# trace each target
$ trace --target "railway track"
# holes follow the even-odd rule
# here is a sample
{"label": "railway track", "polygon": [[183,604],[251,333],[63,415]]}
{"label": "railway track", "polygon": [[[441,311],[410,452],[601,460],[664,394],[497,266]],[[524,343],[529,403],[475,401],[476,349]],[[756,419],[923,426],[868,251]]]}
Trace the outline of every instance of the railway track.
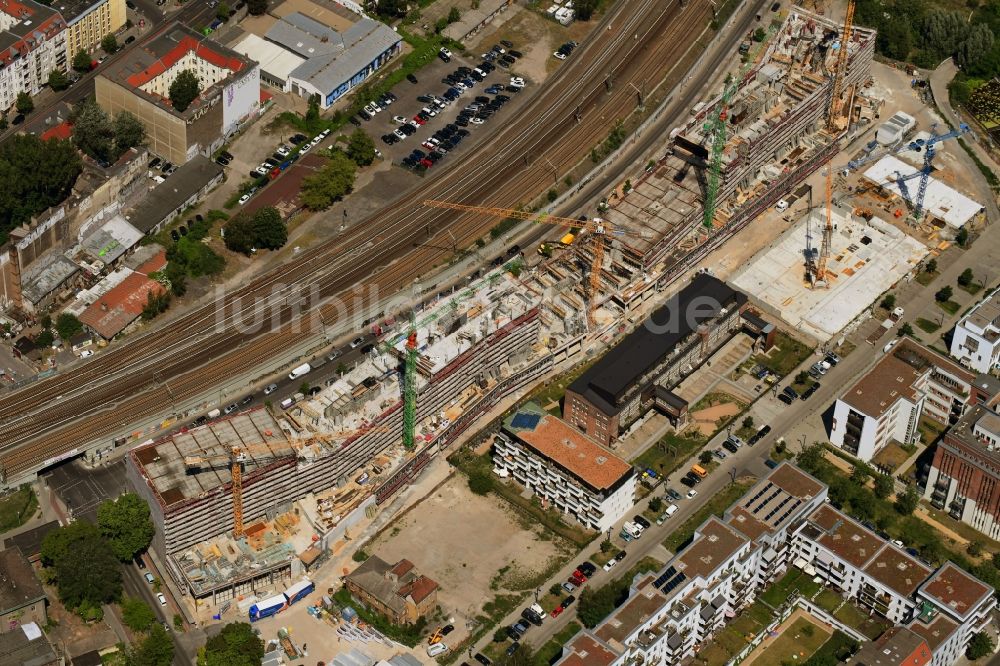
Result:
{"label": "railway track", "polygon": [[[294,264],[271,271],[215,301],[206,304],[63,375],[49,379],[0,399],[0,465],[8,480],[33,470],[44,461],[102,437],[125,432],[130,424],[168,411],[167,406],[202,395],[214,379],[239,374],[277,348],[294,346],[314,336],[323,319],[337,315],[336,307],[320,304],[361,284],[376,281],[383,296],[399,291],[449,254],[443,250],[412,244],[444,234],[464,248],[487,233],[496,221],[445,210],[422,208],[413,201],[429,197],[511,207],[536,195],[553,175],[569,168],[636,105],[635,87],[655,82],[711,17],[707,3],[691,2],[683,9],[676,2],[620,1],[572,60],[562,66],[555,81],[537,92],[520,113],[525,123],[510,123],[468,154],[447,166],[428,187],[418,189],[340,236],[301,253]],[[245,331],[246,300],[253,300],[249,316],[270,315],[275,326]],[[573,113],[580,108],[583,122],[577,123]],[[303,316],[302,307],[320,317]]]}

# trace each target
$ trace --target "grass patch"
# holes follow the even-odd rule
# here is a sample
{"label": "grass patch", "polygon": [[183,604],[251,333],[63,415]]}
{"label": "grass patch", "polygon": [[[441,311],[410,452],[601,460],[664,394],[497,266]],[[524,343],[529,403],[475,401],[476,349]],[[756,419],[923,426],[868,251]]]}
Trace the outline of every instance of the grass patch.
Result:
{"label": "grass patch", "polygon": [[884,467],[895,471],[908,459],[912,452],[905,450],[897,441],[890,441],[884,448],[879,451],[873,459],[873,462]]}
{"label": "grass patch", "polygon": [[827,631],[817,626],[808,619],[800,617],[781,632],[758,658],[764,664],[782,664],[788,662],[803,662],[819,649],[828,639],[830,635]]}
{"label": "grass patch", "polygon": [[792,567],[783,577],[771,585],[758,598],[774,608],[778,607],[795,591],[809,599],[821,589],[821,585],[815,582],[800,570]]}
{"label": "grass patch", "polygon": [[974,296],[980,292],[982,288],[979,284],[971,283],[965,286],[959,285],[959,288],[971,295]]}
{"label": "grass patch", "polygon": [[813,352],[808,346],[779,330],[775,337],[775,346],[766,353],[758,354],[753,357],[753,362],[768,368],[780,376],[785,376],[802,363]]}
{"label": "grass patch", "polygon": [[832,614],[845,600],[838,594],[832,590],[824,589],[813,600],[814,603],[827,612]]}
{"label": "grass patch", "polygon": [[944,302],[936,301],[937,305],[943,310],[949,314],[952,315],[956,314],[960,308],[960,304],[954,301],[949,300]]}
{"label": "grass patch", "polygon": [[33,516],[38,507],[37,497],[29,485],[24,485],[0,500],[0,532],[15,528],[22,525]]}
{"label": "grass patch", "polygon": [[547,408],[551,403],[561,403],[567,387],[578,378],[601,357],[598,355],[575,366],[552,381],[532,392],[528,399],[539,403],[543,408]]}
{"label": "grass patch", "polygon": [[859,644],[849,636],[838,630],[834,630],[833,635],[813,654],[812,663],[823,664],[833,664],[842,662],[847,660],[850,655],[857,651]]}
{"label": "grass patch", "polygon": [[546,666],[556,659],[561,653],[563,645],[567,643],[581,628],[580,624],[574,621],[570,623],[556,634],[548,641],[536,651],[535,656],[534,663],[540,666]]}
{"label": "grass patch", "polygon": [[996,190],[1000,189],[1000,180],[987,165],[985,165],[975,152],[968,145],[962,138],[958,138],[957,142],[967,153],[976,165],[992,189]]}
{"label": "grass patch", "polygon": [[921,436],[921,441],[928,445],[935,442],[943,433],[945,429],[942,425],[926,417],[922,417],[918,425],[918,430]]}
{"label": "grass patch", "polygon": [[690,457],[701,449],[708,440],[697,431],[693,430],[683,434],[672,432],[668,433],[652,446],[647,449],[634,460],[633,464],[643,469],[650,468],[662,476],[666,476],[687,463]]}
{"label": "grass patch", "polygon": [[833,614],[837,619],[854,628],[872,640],[877,638],[891,625],[886,620],[876,615],[871,618],[867,617],[869,615],[850,602],[846,602]]}
{"label": "grass patch", "polygon": [[715,495],[711,499],[700,511],[686,521],[669,535],[662,543],[671,553],[676,553],[691,540],[696,529],[712,515],[722,516],[725,511],[740,497],[747,491],[752,484],[752,480],[741,479],[735,483],[731,483]]}
{"label": "grass patch", "polygon": [[924,318],[917,318],[915,323],[918,328],[929,334],[932,334],[939,330],[941,327],[938,323]]}
{"label": "grass patch", "polygon": [[925,287],[929,286],[939,275],[939,272],[936,271],[932,272],[925,271],[921,271],[916,275],[915,279],[918,283]]}

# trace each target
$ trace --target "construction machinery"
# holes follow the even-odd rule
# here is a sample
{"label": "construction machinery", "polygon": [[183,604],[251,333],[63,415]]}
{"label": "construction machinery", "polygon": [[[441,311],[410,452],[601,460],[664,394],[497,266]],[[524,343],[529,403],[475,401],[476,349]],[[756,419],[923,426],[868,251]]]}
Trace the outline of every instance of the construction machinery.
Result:
{"label": "construction machinery", "polygon": [[476,206],[436,200],[424,200],[424,205],[503,218],[510,218],[588,231],[592,241],[592,259],[589,280],[587,322],[592,331],[595,327],[595,315],[605,248],[605,241],[608,236],[633,236],[644,237],[643,234],[615,228],[600,217],[591,220],[560,217],[541,213],[496,207]]}
{"label": "construction machinery", "polygon": [[[243,464],[248,461],[250,456],[256,461],[260,462],[298,456],[302,449],[313,444],[344,440],[373,431],[387,431],[387,427],[376,427],[326,434],[316,434],[309,437],[292,440],[277,440],[273,443],[258,443],[232,446],[226,453],[185,456],[184,462],[186,469],[191,471],[216,467],[229,467],[232,479],[233,515],[234,521],[233,537],[238,538],[245,536],[243,520],[242,487]],[[288,445],[278,449],[272,448],[283,444]]]}
{"label": "construction machinery", "polygon": [[705,135],[711,144],[711,149],[705,198],[703,225],[706,229],[712,229],[721,177],[722,156],[727,140],[726,122],[728,117],[729,104],[739,89],[741,82],[755,62],[760,51],[765,48],[777,27],[772,24],[759,44],[746,56],[747,60],[736,77],[727,76],[724,89],[719,102],[714,109],[716,113],[704,124]]}

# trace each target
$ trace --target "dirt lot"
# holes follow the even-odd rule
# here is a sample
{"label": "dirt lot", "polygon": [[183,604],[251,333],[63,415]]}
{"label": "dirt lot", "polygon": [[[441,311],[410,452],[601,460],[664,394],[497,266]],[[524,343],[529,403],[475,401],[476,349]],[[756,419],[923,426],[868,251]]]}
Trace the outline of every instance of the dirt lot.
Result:
{"label": "dirt lot", "polygon": [[467,622],[482,614],[483,604],[500,594],[519,594],[533,588],[546,578],[548,570],[559,566],[572,551],[568,542],[556,541],[492,496],[482,497],[470,492],[464,475],[456,474],[385,531],[365,550],[390,562],[403,558],[413,561],[418,570],[440,583],[438,598],[445,615],[457,628],[449,642],[457,644],[469,634]]}

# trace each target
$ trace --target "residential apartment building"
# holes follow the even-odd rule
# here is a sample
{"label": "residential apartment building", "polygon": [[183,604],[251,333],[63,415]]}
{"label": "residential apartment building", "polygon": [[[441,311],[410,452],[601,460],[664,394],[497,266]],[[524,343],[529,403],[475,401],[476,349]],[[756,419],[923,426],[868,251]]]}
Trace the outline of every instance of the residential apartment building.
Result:
{"label": "residential apartment building", "polygon": [[759,481],[719,519],[713,516],[697,529],[690,544],[678,553],[658,572],[635,577],[627,600],[594,629],[581,631],[564,646],[558,665],[614,666],[682,663],[691,658],[762,591],[792,566],[822,579],[827,586],[855,604],[906,628],[928,644],[934,666],[951,665],[976,632],[988,624],[996,604],[992,588],[950,563],[934,571],[828,504],[827,486],[787,462]]}
{"label": "residential apartment building", "polygon": [[433,611],[437,604],[438,583],[427,577],[416,572],[413,563],[403,558],[393,566],[376,556],[370,556],[365,562],[345,577],[345,585],[356,600],[386,617],[394,624],[411,624]]}
{"label": "residential apartment building", "polygon": [[939,440],[924,488],[924,496],[935,508],[948,511],[952,517],[968,524],[994,539],[1000,538],[1000,415],[985,406],[979,405],[970,410]]}
{"label": "residential apartment building", "polygon": [[747,306],[747,297],[711,275],[699,274],[689,284],[586,371],[567,388],[563,406],[563,418],[602,444],[610,444],[629,425],[653,407],[660,408],[676,424],[682,423],[687,414],[687,404],[670,390],[745,326],[741,313]]}
{"label": "residential apartment building", "polygon": [[15,546],[0,551],[0,633],[12,631],[25,624],[32,623],[43,625],[47,624],[47,598],[31,564],[21,550]]}
{"label": "residential apartment building", "polygon": [[965,316],[956,325],[949,352],[964,365],[982,373],[988,373],[1000,368],[1000,304],[994,298],[997,292],[993,292],[977,305]]}
{"label": "residential apartment building", "polygon": [[124,28],[127,22],[126,9],[126,0],[60,0],[56,5],[67,23],[66,44],[67,62],[71,62],[75,54],[81,50],[90,53],[97,49],[101,41],[106,35],[115,33]]}
{"label": "residential apartment building", "polygon": [[63,17],[54,9],[33,0],[0,0],[0,112],[5,112],[15,105],[17,95],[23,92],[35,96],[46,83],[52,69],[67,70],[66,23]]}
{"label": "residential apartment building", "polygon": [[494,472],[503,477],[511,477],[558,510],[571,516],[586,527],[604,532],[634,507],[636,476],[630,464],[560,419],[547,413],[536,404],[529,402],[505,420],[494,441],[493,454]]}
{"label": "residential apartment building", "polygon": [[849,658],[845,663],[849,666],[927,666],[931,663],[932,655],[930,648],[925,639],[907,628],[898,626],[891,628],[876,640],[863,645],[859,651]]}
{"label": "residential apartment building", "polygon": [[876,454],[893,440],[903,444],[914,443],[919,436],[918,425],[932,368],[921,363],[911,364],[893,352],[885,356],[835,403],[830,435],[830,442],[863,461],[870,461]]}

